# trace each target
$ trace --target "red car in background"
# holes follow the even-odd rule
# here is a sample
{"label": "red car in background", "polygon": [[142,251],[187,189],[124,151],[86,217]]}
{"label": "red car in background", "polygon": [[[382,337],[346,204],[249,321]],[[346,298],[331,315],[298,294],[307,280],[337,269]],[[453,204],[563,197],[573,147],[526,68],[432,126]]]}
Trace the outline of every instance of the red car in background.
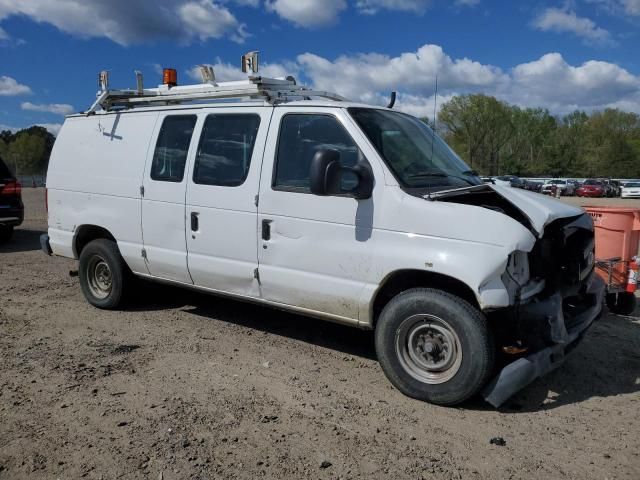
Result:
{"label": "red car in background", "polygon": [[605,186],[601,181],[589,179],[584,182],[576,191],[576,195],[580,197],[604,197],[606,192]]}

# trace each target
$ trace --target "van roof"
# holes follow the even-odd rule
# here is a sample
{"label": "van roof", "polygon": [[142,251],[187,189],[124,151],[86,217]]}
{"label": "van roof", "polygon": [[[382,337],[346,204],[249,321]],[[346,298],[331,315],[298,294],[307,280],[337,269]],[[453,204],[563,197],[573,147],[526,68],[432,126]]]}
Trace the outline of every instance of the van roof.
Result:
{"label": "van roof", "polygon": [[[169,111],[192,110],[231,107],[245,107],[249,108],[264,107],[274,108],[285,107],[298,107],[302,108],[311,107],[342,108],[349,108],[353,107],[379,109],[384,110],[391,110],[385,107],[350,101],[334,101],[318,99],[304,100],[296,100],[273,104],[265,100],[252,99],[246,100],[226,101],[215,101],[195,103],[189,103],[174,105],[150,105],[133,109],[101,110],[92,113],[92,115],[106,115],[129,114],[159,111]],[[85,117],[88,113],[79,112],[78,113],[67,115],[67,118]]]}

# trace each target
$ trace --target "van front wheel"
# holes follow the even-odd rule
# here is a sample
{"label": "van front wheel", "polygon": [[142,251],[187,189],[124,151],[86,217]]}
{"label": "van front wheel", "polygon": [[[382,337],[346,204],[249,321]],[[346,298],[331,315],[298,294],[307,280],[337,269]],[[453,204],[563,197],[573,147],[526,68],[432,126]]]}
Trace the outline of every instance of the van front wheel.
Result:
{"label": "van front wheel", "polygon": [[82,292],[89,303],[101,309],[114,309],[119,307],[123,302],[126,284],[129,276],[128,268],[121,256],[116,243],[111,240],[100,239],[89,242],[82,250],[79,261],[79,276]]}
{"label": "van front wheel", "polygon": [[408,396],[440,405],[452,405],[461,403],[477,393],[487,382],[492,372],[494,360],[494,342],[483,314],[462,299],[440,290],[415,287],[396,296],[385,306],[376,325],[375,342],[377,356],[384,372],[393,385]]}

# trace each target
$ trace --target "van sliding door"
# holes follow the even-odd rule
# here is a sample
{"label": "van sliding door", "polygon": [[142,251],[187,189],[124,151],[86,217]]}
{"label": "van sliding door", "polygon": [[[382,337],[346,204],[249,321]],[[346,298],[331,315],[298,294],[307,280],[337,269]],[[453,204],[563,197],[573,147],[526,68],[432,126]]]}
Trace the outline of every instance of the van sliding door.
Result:
{"label": "van sliding door", "polygon": [[272,108],[218,107],[205,113],[197,150],[194,156],[188,182],[186,201],[188,268],[195,285],[222,292],[251,297],[260,297],[259,285],[256,278],[257,258],[256,244],[257,240],[257,198],[263,151]]}

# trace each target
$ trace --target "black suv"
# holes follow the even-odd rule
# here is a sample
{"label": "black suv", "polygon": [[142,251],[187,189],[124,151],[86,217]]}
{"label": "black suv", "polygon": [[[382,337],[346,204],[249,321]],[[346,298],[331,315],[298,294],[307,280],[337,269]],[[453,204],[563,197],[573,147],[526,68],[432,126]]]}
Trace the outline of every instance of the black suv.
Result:
{"label": "black suv", "polygon": [[0,157],[0,242],[9,240],[13,233],[14,227],[19,225],[23,222],[24,214],[24,208],[21,196],[21,186]]}

